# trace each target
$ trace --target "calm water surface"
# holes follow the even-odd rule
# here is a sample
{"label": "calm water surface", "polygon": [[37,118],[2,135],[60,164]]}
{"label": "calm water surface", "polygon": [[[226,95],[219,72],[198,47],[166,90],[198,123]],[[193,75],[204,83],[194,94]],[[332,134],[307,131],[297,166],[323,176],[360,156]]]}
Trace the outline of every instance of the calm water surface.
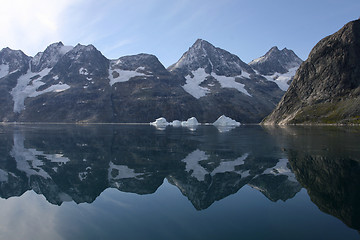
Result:
{"label": "calm water surface", "polygon": [[0,239],[360,239],[360,129],[355,127],[303,127],[265,128],[258,126],[243,126],[233,129],[218,129],[212,126],[201,126],[196,129],[176,128],[157,129],[151,126],[97,125],[0,125]]}

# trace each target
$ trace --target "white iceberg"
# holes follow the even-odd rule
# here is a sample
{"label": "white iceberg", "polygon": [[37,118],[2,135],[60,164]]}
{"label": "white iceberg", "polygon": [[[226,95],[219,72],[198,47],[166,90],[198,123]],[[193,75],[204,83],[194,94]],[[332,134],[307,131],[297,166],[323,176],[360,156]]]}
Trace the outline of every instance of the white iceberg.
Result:
{"label": "white iceberg", "polygon": [[242,125],[238,122],[230,118],[225,116],[226,115],[223,115],[219,117],[213,124],[215,126],[224,127],[235,126],[239,126]]}
{"label": "white iceberg", "polygon": [[197,126],[200,125],[198,121],[195,117],[192,117],[190,118],[186,121],[181,122],[181,125],[187,127]]}
{"label": "white iceberg", "polygon": [[150,125],[153,125],[157,127],[165,127],[169,125],[169,124],[165,118],[163,117],[159,117],[161,118],[158,118],[153,122],[150,123]]}
{"label": "white iceberg", "polygon": [[169,125],[176,127],[181,127],[181,121],[177,120],[173,120],[175,121],[172,121]]}
{"label": "white iceberg", "polygon": [[152,125],[161,130],[165,130],[166,127],[170,125],[170,126],[177,127],[186,127],[193,131],[194,130],[196,130],[197,126],[200,125],[200,124],[196,118],[194,117],[189,118],[187,121],[183,121],[175,120],[169,123],[164,117],[160,117],[153,122],[150,122],[150,125]]}

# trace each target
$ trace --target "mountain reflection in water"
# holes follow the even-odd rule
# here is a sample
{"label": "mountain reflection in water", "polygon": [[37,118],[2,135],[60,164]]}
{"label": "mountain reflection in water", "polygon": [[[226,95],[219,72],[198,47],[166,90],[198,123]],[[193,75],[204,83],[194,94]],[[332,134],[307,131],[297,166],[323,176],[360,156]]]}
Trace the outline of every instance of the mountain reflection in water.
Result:
{"label": "mountain reflection in water", "polygon": [[312,200],[321,210],[338,218],[354,229],[360,230],[359,215],[360,151],[353,143],[359,142],[360,133],[356,131],[349,134],[345,128],[309,128],[304,127],[264,128],[257,126],[244,126],[223,132],[211,126],[200,126],[194,131],[184,128],[168,127],[163,131],[150,126],[98,125],[2,125],[0,129],[0,197],[6,199],[13,196],[20,196],[28,190],[44,195],[48,202],[59,206],[66,201],[82,202],[92,203],[106,188],[115,188],[121,191],[139,194],[152,194],[162,185],[165,179],[171,184],[176,186],[197,210],[209,208],[213,203],[239,191],[243,186],[248,185],[264,194],[271,201],[285,201],[292,198],[304,187]]}
{"label": "mountain reflection in water", "polygon": [[247,184],[259,190],[272,201],[286,200],[292,197],[302,188],[289,168],[288,161],[280,156],[281,152],[268,153],[268,149],[276,147],[267,145],[270,139],[260,137],[263,130],[259,129],[253,139],[239,139],[230,132],[220,134],[215,127],[200,127],[194,132],[181,128],[169,128],[165,131],[159,131],[152,127],[146,126],[78,126],[36,125],[34,126],[4,126],[4,133],[0,135],[2,144],[0,165],[1,197],[6,198],[22,195],[26,191],[31,189],[39,194],[43,194],[50,203],[60,205],[65,201],[86,202],[91,203],[106,189],[110,187],[119,189],[120,191],[141,194],[152,194],[162,185],[165,178],[180,189],[198,210],[208,208],[212,203],[238,191],[242,187]]}

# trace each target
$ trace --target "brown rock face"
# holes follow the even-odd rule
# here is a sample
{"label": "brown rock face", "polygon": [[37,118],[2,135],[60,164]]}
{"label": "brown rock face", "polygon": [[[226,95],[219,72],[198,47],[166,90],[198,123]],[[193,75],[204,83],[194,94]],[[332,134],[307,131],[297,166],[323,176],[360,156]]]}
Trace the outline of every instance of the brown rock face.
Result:
{"label": "brown rock face", "polygon": [[360,19],[347,24],[336,33],[321,40],[312,50],[308,58],[299,68],[290,87],[274,111],[267,117],[263,120],[263,124],[282,124],[339,123],[349,124],[354,123],[360,123]]}

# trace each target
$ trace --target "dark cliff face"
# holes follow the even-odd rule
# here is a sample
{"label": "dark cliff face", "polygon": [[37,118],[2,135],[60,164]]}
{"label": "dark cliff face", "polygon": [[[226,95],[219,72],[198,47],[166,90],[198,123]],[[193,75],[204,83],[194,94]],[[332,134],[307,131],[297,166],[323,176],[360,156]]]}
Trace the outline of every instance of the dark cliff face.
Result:
{"label": "dark cliff face", "polygon": [[347,24],[336,33],[321,40],[312,50],[307,60],[300,66],[289,89],[276,108],[263,122],[265,124],[287,124],[310,123],[360,123],[360,64],[360,19]]}

